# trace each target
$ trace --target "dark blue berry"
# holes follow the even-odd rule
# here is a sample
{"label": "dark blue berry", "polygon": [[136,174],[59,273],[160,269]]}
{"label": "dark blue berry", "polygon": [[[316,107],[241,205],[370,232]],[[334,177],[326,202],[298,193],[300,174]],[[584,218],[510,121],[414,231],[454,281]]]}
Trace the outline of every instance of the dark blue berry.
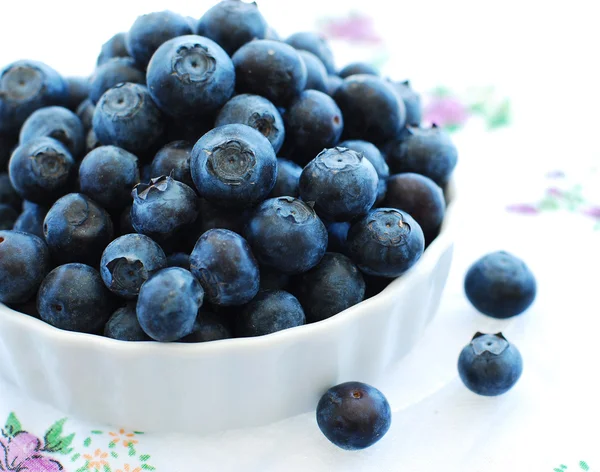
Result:
{"label": "dark blue berry", "polygon": [[68,96],[67,83],[55,70],[40,62],[27,60],[20,60],[9,65],[0,71],[0,134],[6,134],[17,133],[24,122],[36,109],[54,105],[61,105],[65,103]]}
{"label": "dark blue berry", "polygon": [[126,33],[121,32],[116,34],[112,37],[105,43],[102,46],[101,51],[97,59],[97,67],[103,64],[112,58],[117,57],[129,57],[129,53],[126,47]]}
{"label": "dark blue berry", "polygon": [[66,79],[68,95],[65,105],[68,109],[74,112],[76,111],[80,104],[88,98],[90,87],[90,82],[88,77],[68,77]]}
{"label": "dark blue berry", "polygon": [[315,211],[323,218],[333,221],[348,221],[356,217],[366,214],[372,207],[376,200],[378,193],[378,176],[373,166],[363,154],[349,149],[336,147],[336,148],[324,150],[304,168],[300,180],[300,196],[305,201],[315,203]]}
{"label": "dark blue berry", "polygon": [[81,156],[85,149],[85,133],[83,125],[77,115],[71,111],[62,107],[54,106],[42,108],[34,112],[24,123],[20,133],[20,144],[22,145],[42,137],[48,137],[53,138],[65,145],[73,157],[77,157]]}
{"label": "dark blue berry", "polygon": [[410,215],[397,209],[385,208],[380,208],[371,211],[369,214],[353,223],[348,234],[347,245],[350,256],[363,272],[370,275],[388,277],[399,277],[418,261],[424,250],[424,237],[422,229]]}
{"label": "dark blue berry", "polygon": [[172,235],[178,230],[195,222],[198,216],[199,206],[199,199],[192,188],[167,176],[162,176],[151,180],[149,184],[140,184],[134,188],[132,193],[134,200],[131,212],[131,222],[136,231],[162,241]]}
{"label": "dark blue berry", "polygon": [[32,204],[24,209],[15,222],[13,229],[17,231],[23,232],[35,235],[41,238],[44,238],[43,231],[43,223],[48,210],[47,208],[36,204]]}
{"label": "dark blue berry", "polygon": [[237,209],[226,209],[213,205],[204,199],[200,199],[200,232],[201,234],[211,229],[226,229],[241,234],[249,216],[247,211],[240,211]]}
{"label": "dark blue berry", "polygon": [[349,222],[330,222],[326,224],[328,235],[328,252],[333,252],[348,255],[347,244],[347,238],[351,223]]}
{"label": "dark blue berry", "polygon": [[0,204],[0,230],[12,230],[17,220],[19,215],[17,211],[11,206],[4,204]]}
{"label": "dark blue berry", "polygon": [[421,122],[422,118],[422,108],[420,95],[411,88],[409,80],[408,81],[394,83],[394,88],[404,103],[406,111],[406,125],[418,126]]}
{"label": "dark blue berry", "polygon": [[301,164],[305,164],[311,160],[324,149],[335,146],[339,141],[344,125],[342,113],[332,98],[326,94],[315,90],[305,90],[293,103],[285,115],[287,143],[293,148],[292,158]]}
{"label": "dark blue berry", "polygon": [[193,188],[194,186],[191,174],[190,165],[192,145],[186,141],[176,141],[168,144],[161,148],[153,159],[151,167],[151,178],[159,177],[165,175],[169,175],[174,179],[187,185]]}
{"label": "dark blue berry", "polygon": [[93,119],[93,129],[99,141],[105,145],[114,145],[125,149],[137,155],[153,147],[160,139],[164,129],[163,117],[151,98],[147,88],[139,84],[123,83],[110,89],[103,94],[96,107]]}
{"label": "dark blue berry", "polygon": [[214,126],[218,127],[230,124],[243,124],[251,127],[255,129],[265,136],[271,143],[275,152],[279,152],[283,144],[285,136],[285,129],[282,117],[276,107],[268,100],[257,95],[247,94],[242,94],[234,97],[226,103],[219,113]]}
{"label": "dark blue berry", "polygon": [[19,146],[14,152],[9,163],[9,174],[11,182],[16,191],[24,198],[35,203],[50,204],[61,196],[69,192],[71,182],[75,172],[75,163],[70,153],[64,145],[54,139],[46,137],[41,137]]}
{"label": "dark blue berry", "polygon": [[283,273],[275,269],[265,266],[260,268],[260,290],[287,290],[288,286],[290,282],[291,276]]}
{"label": "dark blue berry", "polygon": [[180,36],[189,35],[193,33],[189,23],[185,17],[176,13],[169,11],[161,11],[139,16],[136,20],[127,34],[126,39],[126,46],[130,56],[138,63],[140,67],[145,68],[153,55],[161,45],[167,41]]}
{"label": "dark blue berry", "polygon": [[391,85],[379,77],[364,74],[349,76],[336,92],[334,98],[344,116],[344,139],[359,139],[368,141],[378,145],[394,138],[398,133],[405,122],[405,105],[395,92]]}
{"label": "dark blue berry", "polygon": [[103,252],[100,264],[100,273],[107,288],[120,297],[132,299],[137,297],[142,284],[156,272],[167,266],[167,260],[164,252],[159,245],[147,236],[139,234],[127,234],[116,239],[109,244]]}
{"label": "dark blue berry", "polygon": [[436,236],[444,219],[446,205],[442,189],[432,180],[419,174],[412,173],[396,174],[389,178],[387,195],[384,203],[385,207],[400,209],[410,214],[420,225],[428,242]]}
{"label": "dark blue berry", "polygon": [[321,60],[314,54],[310,52],[302,50],[297,51],[305,64],[307,71],[307,82],[305,88],[316,90],[327,93],[328,89],[327,87],[328,75],[327,70]]}
{"label": "dark blue berry", "polygon": [[381,439],[389,430],[392,418],[390,406],[384,395],[377,389],[369,385],[359,382],[347,382],[331,388],[324,394],[317,405],[316,416],[318,425],[323,434],[335,445],[345,450],[360,450],[371,446]]}
{"label": "dark blue berry", "polygon": [[299,183],[302,172],[302,167],[292,161],[278,157],[277,162],[277,179],[275,185],[270,193],[270,197],[288,196],[293,197],[299,197]]}
{"label": "dark blue berry", "polygon": [[412,172],[424,175],[443,187],[448,181],[456,165],[458,157],[456,148],[447,133],[435,125],[429,128],[406,127],[405,135],[388,143],[386,147],[387,161],[393,173],[399,173]]}
{"label": "dark blue berry", "polygon": [[201,196],[210,202],[220,206],[239,207],[251,206],[265,199],[271,191],[276,182],[277,162],[273,148],[268,140],[259,132],[248,126],[240,124],[232,124],[216,128],[205,135],[197,142],[192,151],[191,170],[193,180]]}
{"label": "dark blue berry", "polygon": [[309,32],[297,32],[286,39],[286,43],[298,50],[304,50],[312,53],[318,57],[324,64],[329,74],[336,74],[336,69],[334,63],[333,53],[325,39],[315,33]]}
{"label": "dark blue berry", "polygon": [[86,136],[86,153],[90,152],[98,147],[102,146],[95,133],[93,128],[88,131],[88,132]]}
{"label": "dark blue berry", "polygon": [[54,260],[59,263],[80,262],[92,265],[97,264],[104,249],[113,238],[113,226],[109,214],[100,206],[83,194],[73,193],[65,196],[56,201],[47,214],[44,221],[44,235]]}
{"label": "dark blue berry", "polygon": [[88,99],[81,102],[76,111],[76,113],[82,124],[83,124],[86,135],[92,127],[93,116],[95,109],[95,105]]}
{"label": "dark blue berry", "polygon": [[99,334],[110,317],[113,310],[113,303],[109,292],[104,285],[98,272],[93,268],[87,265],[78,263],[72,263],[57,267],[46,276],[40,287],[37,298],[37,308],[42,320],[58,328],[65,330],[86,333]]}
{"label": "dark blue berry", "polygon": [[326,84],[327,86],[327,94],[332,97],[334,96],[337,91],[344,83],[344,79],[343,79],[337,75],[330,75],[332,74],[328,75]]}
{"label": "dark blue berry", "polygon": [[191,272],[199,279],[204,289],[207,298],[212,304],[225,306],[242,305],[249,302],[258,292],[260,283],[259,269],[258,264],[246,240],[236,233],[223,229],[214,229],[206,232],[198,240],[190,257]]}
{"label": "dark blue berry", "polygon": [[125,150],[114,146],[101,146],[91,151],[82,161],[79,170],[79,181],[81,192],[87,195],[105,208],[110,209],[122,209],[131,203],[131,191],[140,182],[140,178],[137,157]]}
{"label": "dark blue berry", "polygon": [[267,23],[259,11],[256,2],[249,3],[239,0],[222,0],[216,5],[209,9],[201,18],[197,26],[198,33],[218,43],[229,55],[233,55],[243,45],[255,39],[265,39],[268,27]]}
{"label": "dark blue berry", "polygon": [[176,253],[170,254],[167,258],[167,267],[179,267],[190,271],[190,257],[188,254],[179,252],[180,253]]}
{"label": "dark blue berry", "polygon": [[243,46],[233,55],[232,59],[235,66],[236,80],[236,91],[243,93],[250,93],[263,96],[277,106],[286,106],[305,89],[307,78],[307,71],[303,60],[294,48],[284,43],[268,40],[255,40]]}
{"label": "dark blue berry", "polygon": [[170,40],[160,47],[148,65],[147,82],[152,97],[156,103],[164,112],[172,117],[201,116],[214,112],[226,103],[234,93],[235,79],[234,67],[231,59],[219,45],[207,38],[190,35]]}
{"label": "dark blue berry", "polygon": [[136,308],[138,319],[142,328],[152,339],[162,342],[176,341],[192,333],[198,312],[203,303],[204,292],[199,282],[190,272],[180,268],[167,268],[158,272],[141,286]]}
{"label": "dark blue berry", "polygon": [[28,301],[37,291],[42,281],[50,269],[51,262],[48,248],[43,240],[37,236],[16,231],[0,230],[0,303],[20,303]]}
{"label": "dark blue berry", "polygon": [[184,141],[191,143],[192,146],[205,134],[214,128],[215,112],[199,117],[184,117],[179,119],[167,117],[166,123],[165,142]]}
{"label": "dark blue berry", "polygon": [[215,341],[224,339],[228,339],[233,337],[231,330],[224,321],[222,316],[207,312],[200,312],[196,319],[192,333],[181,339],[180,342],[189,343],[194,343]]}
{"label": "dark blue berry", "polygon": [[465,278],[464,286],[467,297],[476,309],[482,313],[495,318],[507,318],[518,315],[527,309],[533,302],[536,296],[537,287],[534,275],[523,261],[509,253],[502,251],[487,254],[474,263],[469,269]]}
{"label": "dark blue berry", "polygon": [[90,80],[90,90],[89,97],[92,103],[96,104],[107,90],[121,83],[130,82],[130,83],[145,84],[146,77],[145,73],[140,70],[133,59],[128,57],[116,57],[107,61],[96,69]]}
{"label": "dark blue berry", "polygon": [[307,271],[319,263],[326,251],[328,238],[326,228],[311,206],[301,200],[290,197],[279,197],[265,201],[254,210],[245,230],[245,235],[257,259],[261,264],[278,270],[287,274],[299,274]]}
{"label": "dark blue berry", "polygon": [[0,173],[0,204],[4,204],[12,207],[16,210],[20,209],[22,200],[11,184],[9,175],[6,173]]}
{"label": "dark blue berry", "polygon": [[298,300],[291,294],[282,290],[272,291],[260,291],[257,296],[249,303],[246,305],[238,317],[236,325],[236,334],[240,337],[262,336],[302,325],[306,323],[305,315],[302,307]]}
{"label": "dark blue berry", "polygon": [[134,233],[136,232],[131,223],[131,205],[127,205],[121,213],[119,219],[119,230],[118,235],[122,235]]}
{"label": "dark blue berry", "polygon": [[515,346],[507,341],[502,333],[492,334],[476,333],[470,344],[464,347],[459,357],[458,368],[460,378],[468,389],[477,394],[487,396],[497,396],[505,393],[514,386],[522,374],[523,366],[521,354]]}
{"label": "dark blue berry", "polygon": [[353,75],[360,75],[358,74],[366,75],[379,76],[379,71],[369,64],[362,62],[356,62],[349,64],[340,70],[339,75],[342,78],[346,78]]}
{"label": "dark blue berry", "polygon": [[104,328],[104,336],[113,339],[132,342],[137,341],[150,341],[151,339],[142,329],[138,320],[137,317],[135,304],[132,303],[115,311],[106,324]]}
{"label": "dark blue berry", "polygon": [[326,253],[317,266],[305,273],[295,278],[293,285],[295,294],[305,310],[307,321],[310,323],[320,321],[331,317],[363,301],[365,293],[365,282],[357,266],[345,255],[333,253]]}
{"label": "dark blue berry", "polygon": [[11,135],[7,136],[0,134],[0,169],[6,169],[9,160],[13,151],[17,144],[17,137]]}
{"label": "dark blue berry", "polygon": [[337,146],[350,149],[363,154],[371,163],[375,169],[379,178],[377,203],[381,203],[385,197],[387,186],[387,180],[389,176],[389,168],[380,150],[374,145],[366,141],[358,140],[349,140],[341,143]]}

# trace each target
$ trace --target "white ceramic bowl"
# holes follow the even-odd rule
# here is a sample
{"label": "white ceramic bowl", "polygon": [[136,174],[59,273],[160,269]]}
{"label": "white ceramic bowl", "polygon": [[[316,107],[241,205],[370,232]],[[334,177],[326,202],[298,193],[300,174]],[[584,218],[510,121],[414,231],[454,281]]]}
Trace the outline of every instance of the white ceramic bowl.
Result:
{"label": "white ceramic bowl", "polygon": [[442,232],[425,252],[418,264],[378,295],[324,321],[260,337],[191,344],[127,343],[101,337],[59,330],[43,322],[0,305],[0,375],[18,387],[23,393],[84,421],[109,424],[144,431],[207,433],[226,429],[261,425],[313,410],[323,392],[331,386],[345,381],[356,380],[374,384],[387,369],[411,350],[436,312],[451,264],[453,244],[452,233],[454,199],[453,195]]}

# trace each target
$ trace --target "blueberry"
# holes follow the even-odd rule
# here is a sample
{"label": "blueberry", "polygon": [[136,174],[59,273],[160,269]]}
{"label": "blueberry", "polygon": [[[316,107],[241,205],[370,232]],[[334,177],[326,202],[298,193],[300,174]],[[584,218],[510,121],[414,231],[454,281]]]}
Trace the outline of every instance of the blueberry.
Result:
{"label": "blueberry", "polygon": [[159,150],[152,162],[151,169],[151,177],[158,177],[164,175],[169,175],[174,179],[187,185],[193,188],[194,184],[191,175],[190,165],[192,145],[186,141],[176,141],[168,144]]}
{"label": "blueberry", "polygon": [[45,137],[53,138],[65,145],[73,157],[77,157],[81,156],[85,148],[85,133],[83,125],[77,115],[71,111],[62,107],[54,106],[42,108],[34,112],[24,123],[20,133],[20,145],[25,144],[38,138]]}
{"label": "blueberry", "polygon": [[107,90],[121,83],[127,82],[141,84],[145,84],[146,75],[138,69],[134,60],[128,57],[115,57],[107,61],[96,69],[90,80],[90,90],[89,97],[92,103],[96,104]]}
{"label": "blueberry", "polygon": [[312,89],[327,93],[328,87],[327,89],[328,73],[322,61],[317,56],[310,52],[302,50],[299,50],[298,52],[306,67],[307,71],[307,78],[306,89]]}
{"label": "blueberry", "polygon": [[258,264],[246,240],[239,235],[231,231],[223,229],[214,229],[206,232],[198,240],[191,254],[190,259],[191,272],[199,279],[204,289],[207,298],[212,304],[228,306],[248,303],[258,293],[260,282],[259,269]]}
{"label": "blueberry", "polygon": [[363,301],[365,293],[365,282],[357,266],[345,255],[333,253],[326,253],[317,266],[296,278],[293,283],[294,291],[306,313],[308,323],[317,322],[329,318]]}
{"label": "blueberry", "polygon": [[257,95],[246,94],[242,94],[234,97],[226,103],[219,113],[214,126],[218,127],[230,124],[243,124],[254,128],[266,137],[272,145],[275,153],[279,152],[283,144],[285,136],[285,129],[282,117],[276,107],[268,100]]}
{"label": "blueberry", "polygon": [[134,188],[132,193],[134,200],[131,212],[131,222],[137,232],[162,240],[174,234],[177,230],[195,222],[198,216],[199,202],[197,195],[190,187],[167,176],[162,176],[151,180],[149,184],[140,184]]}
{"label": "blueberry", "polygon": [[192,145],[198,141],[204,134],[213,129],[215,118],[214,113],[210,113],[201,117],[183,117],[179,119],[167,117],[166,124],[165,141],[168,143],[176,141],[186,141],[191,143]]}
{"label": "blueberry", "polygon": [[290,276],[279,271],[268,267],[260,267],[260,290],[286,290],[290,282],[291,276]]}
{"label": "blueberry", "polygon": [[493,334],[476,333],[472,340],[461,352],[458,362],[458,369],[460,377],[467,388],[477,394],[487,396],[497,396],[505,393],[513,387],[519,379],[522,373],[523,367],[521,354],[515,346],[509,342],[501,333]]}
{"label": "blueberry", "polygon": [[385,277],[374,276],[366,274],[364,274],[364,278],[366,285],[365,295],[365,299],[371,298],[377,295],[387,288],[394,279]]}
{"label": "blueberry", "polygon": [[138,63],[140,67],[145,68],[153,55],[162,44],[169,40],[180,36],[193,34],[193,32],[186,18],[181,15],[168,11],[161,11],[139,16],[136,20],[127,34],[126,39],[126,46],[130,56]]}
{"label": "blueberry", "polygon": [[348,233],[347,246],[352,259],[364,273],[371,275],[394,278],[400,276],[418,261],[424,250],[424,237],[422,229],[410,215],[397,209],[385,208],[379,208],[353,223]]}
{"label": "blueberry", "polygon": [[17,138],[11,135],[7,136],[0,135],[0,169],[6,169],[9,160],[13,151],[17,144]]}
{"label": "blueberry", "polygon": [[279,34],[272,26],[268,26],[267,29],[264,39],[278,41],[282,40]]}
{"label": "blueberry", "polygon": [[374,145],[366,141],[358,140],[348,140],[339,144],[339,147],[344,147],[363,154],[365,158],[370,161],[377,173],[379,179],[378,190],[378,195],[376,203],[382,202],[385,197],[387,189],[387,180],[389,176],[389,168],[380,150]]}
{"label": "blueberry", "polygon": [[254,210],[245,230],[245,235],[258,261],[262,264],[288,274],[298,274],[307,271],[318,264],[326,251],[328,238],[326,228],[311,206],[301,200],[290,197],[279,197],[265,201]]}
{"label": "blueberry", "polygon": [[4,204],[12,207],[16,210],[21,209],[21,199],[19,195],[12,186],[9,175],[6,173],[0,173],[0,204]]}
{"label": "blueberry", "polygon": [[15,222],[13,229],[17,231],[23,232],[35,235],[41,238],[44,238],[43,231],[43,223],[48,210],[47,208],[36,204],[32,204],[33,206],[26,207]]}
{"label": "blueberry", "polygon": [[348,255],[347,244],[347,237],[351,225],[350,222],[331,222],[326,224],[328,235],[328,252],[334,252]]}
{"label": "blueberry", "polygon": [[213,313],[205,312],[200,312],[196,319],[192,333],[181,339],[180,342],[189,343],[194,343],[215,341],[219,340],[232,338],[233,335],[230,329],[220,316]]}
{"label": "blueberry", "polygon": [[332,51],[324,38],[312,32],[299,32],[291,35],[285,42],[298,50],[304,50],[312,53],[318,57],[324,64],[329,74],[335,74],[336,70]]}
{"label": "blueberry", "polygon": [[209,9],[200,19],[197,28],[200,35],[207,37],[219,44],[229,55],[233,55],[243,45],[255,39],[265,39],[268,27],[255,2],[249,3],[239,0],[222,0],[216,5]]}
{"label": "blueberry", "polygon": [[125,149],[135,154],[141,153],[153,147],[160,139],[164,129],[163,117],[161,113],[153,102],[147,88],[139,84],[123,83],[110,89],[103,94],[96,107],[93,119],[93,129],[99,141],[105,145],[114,145]]}
{"label": "blueberry", "polygon": [[344,126],[344,121],[341,111],[332,98],[324,93],[314,90],[305,90],[287,111],[285,119],[286,123],[287,140],[293,148],[293,159],[302,164],[307,163],[325,148],[333,147],[338,143]]}
{"label": "blueberry", "polygon": [[396,208],[409,213],[421,227],[425,235],[426,241],[431,241],[438,233],[444,218],[446,205],[442,189],[430,179],[419,174],[409,173],[395,175],[389,178],[387,195],[384,203],[384,207]]}
{"label": "blueberry", "polygon": [[97,264],[104,249],[113,238],[113,227],[111,219],[106,211],[86,196],[78,193],[71,193],[57,200],[47,213],[43,228],[45,238],[54,260],[59,263],[80,262],[92,265]]}
{"label": "blueberry", "polygon": [[129,53],[126,47],[126,33],[121,32],[116,34],[112,37],[105,43],[102,46],[101,51],[97,59],[97,65],[99,66],[103,64],[112,58],[119,57],[129,57]]}
{"label": "blueberry", "polygon": [[140,181],[137,157],[125,150],[114,146],[101,146],[91,151],[82,161],[79,170],[79,181],[81,192],[87,195],[105,208],[110,209],[122,209],[131,203],[131,191]]}
{"label": "blueberry", "polygon": [[132,225],[131,220],[131,211],[132,205],[128,205],[128,206],[124,208],[120,215],[119,220],[119,235],[131,234],[136,232]]}
{"label": "blueberry", "polygon": [[200,215],[199,219],[201,219],[200,232],[203,233],[211,229],[226,229],[241,234],[248,218],[247,212],[243,211],[238,211],[234,209],[226,209],[213,205],[204,199],[200,199]]}
{"label": "blueberry", "polygon": [[337,75],[334,75],[330,74],[327,78],[326,84],[327,88],[327,94],[333,97],[337,91],[344,83],[344,79],[343,79]]}
{"label": "blueberry", "polygon": [[128,305],[119,309],[114,312],[104,327],[104,336],[110,338],[119,340],[132,342],[135,341],[150,341],[151,339],[142,329],[137,318],[135,304],[128,304]]}
{"label": "blueberry", "polygon": [[447,183],[457,163],[457,151],[448,134],[434,124],[431,128],[406,127],[406,136],[391,141],[386,145],[387,161],[393,173],[413,172],[427,176],[442,187]]}
{"label": "blueberry", "polygon": [[298,326],[304,325],[306,322],[305,314],[301,305],[297,299],[289,293],[281,290],[275,291],[262,291],[249,303],[244,308],[237,319],[236,328],[236,334],[240,337],[262,336]]}
{"label": "blueberry", "polygon": [[113,303],[109,292],[104,285],[98,272],[93,268],[87,265],[79,263],[70,263],[56,268],[49,273],[43,281],[40,287],[37,298],[37,308],[42,320],[60,329],[78,332],[96,334],[101,331],[111,315]]}
{"label": "blueberry", "polygon": [[370,75],[354,75],[347,78],[339,89],[335,92],[334,98],[343,113],[345,124],[344,133],[345,139],[362,139],[378,145],[394,138],[398,133],[405,122],[405,109],[404,104],[390,85],[381,78]]}
{"label": "blueberry", "polygon": [[103,252],[100,264],[100,273],[107,288],[120,297],[132,299],[137,297],[141,286],[151,275],[167,266],[167,260],[165,254],[159,245],[148,237],[140,234],[127,234],[116,239],[109,244]]}
{"label": "blueberry", "polygon": [[275,185],[270,193],[270,197],[288,196],[293,197],[299,197],[299,184],[302,168],[296,163],[286,159],[278,158],[277,161],[277,179]]}
{"label": "blueberry", "polygon": [[79,105],[88,98],[90,86],[89,78],[85,77],[68,77],[66,79],[68,96],[65,105],[70,111],[76,111]]}
{"label": "blueberry", "polygon": [[12,230],[17,220],[19,215],[17,211],[11,206],[4,204],[0,204],[0,230]]}
{"label": "blueberry", "polygon": [[35,235],[23,233],[18,231],[0,230],[0,303],[20,303],[28,301],[35,294],[44,278],[49,271],[51,262],[48,248],[43,240]]}
{"label": "blueberry", "polygon": [[318,425],[323,434],[335,445],[345,450],[358,450],[372,446],[386,434],[391,424],[391,411],[389,403],[383,394],[377,389],[369,385],[359,382],[347,382],[331,388],[321,397],[316,410],[316,417]]}
{"label": "blueberry", "polygon": [[93,115],[95,110],[95,105],[88,99],[81,102],[76,111],[76,113],[82,124],[86,133],[92,128]]}
{"label": "blueberry", "polygon": [[304,90],[307,80],[307,71],[303,60],[294,48],[284,43],[268,40],[255,40],[243,46],[233,55],[232,59],[235,66],[236,80],[236,90],[241,93],[251,93],[263,96],[277,106],[286,106]]}
{"label": "blueberry", "polygon": [[340,70],[339,75],[341,78],[346,78],[353,75],[366,75],[379,76],[379,71],[369,64],[362,62],[356,62],[349,64]]}
{"label": "blueberry", "polygon": [[466,275],[464,285],[466,295],[469,300],[478,311],[489,316],[502,319],[518,315],[526,310],[534,301],[537,289],[536,282],[534,275],[523,261],[509,253],[502,251],[487,254],[474,263],[469,269]]}
{"label": "blueberry", "polygon": [[31,113],[40,108],[65,103],[68,96],[67,83],[55,70],[40,62],[27,60],[20,60],[9,65],[0,71],[0,134],[16,133]]}
{"label": "blueberry", "polygon": [[88,131],[88,132],[86,136],[86,154],[99,147],[102,146],[95,133],[93,128]]}
{"label": "blueberry", "polygon": [[394,84],[394,88],[404,103],[406,111],[406,124],[418,127],[422,119],[422,108],[420,95],[411,88],[409,80],[402,82],[398,82]]}
{"label": "blueberry", "polygon": [[304,168],[300,180],[300,196],[305,201],[315,203],[315,211],[323,218],[334,221],[348,221],[356,217],[366,214],[372,207],[377,197],[378,191],[378,176],[373,166],[362,154],[349,149],[336,147],[332,149],[327,149],[322,152]]}
{"label": "blueberry", "polygon": [[167,267],[179,267],[190,271],[190,257],[188,254],[179,252],[181,253],[173,253],[167,257]]}
{"label": "blueberry", "polygon": [[136,309],[139,322],[143,329],[152,339],[162,342],[176,341],[192,333],[198,312],[203,303],[204,292],[199,282],[189,271],[179,268],[167,268],[158,272],[145,283],[141,287]]}
{"label": "blueberry", "polygon": [[48,204],[52,202],[69,191],[69,187],[75,172],[75,163],[70,153],[64,145],[54,139],[46,137],[41,137],[21,145],[14,151],[9,163],[9,174],[12,185],[22,197],[35,203]]}
{"label": "blueberry", "polygon": [[276,183],[277,162],[273,148],[267,138],[251,127],[239,124],[232,124],[216,128],[205,135],[197,142],[192,151],[191,170],[194,182],[201,196],[213,203],[223,206],[238,207],[251,206],[265,199]]}
{"label": "blueberry", "polygon": [[235,79],[234,67],[231,59],[219,45],[207,38],[191,35],[170,40],[159,48],[148,66],[147,81],[152,98],[161,109],[170,116],[180,118],[184,116],[201,116],[215,111],[225,104],[234,93]]}

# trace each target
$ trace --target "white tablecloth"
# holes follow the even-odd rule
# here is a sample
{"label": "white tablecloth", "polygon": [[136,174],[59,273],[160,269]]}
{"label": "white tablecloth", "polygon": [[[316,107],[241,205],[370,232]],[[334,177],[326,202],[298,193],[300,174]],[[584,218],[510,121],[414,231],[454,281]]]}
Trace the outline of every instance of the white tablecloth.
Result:
{"label": "white tablecloth", "polygon": [[[0,383],[0,423],[9,418],[5,430],[22,430],[19,443],[0,437],[0,470],[58,471],[55,459],[66,471],[181,472],[193,470],[236,471],[444,471],[545,471],[600,470],[600,404],[598,398],[600,245],[600,142],[597,137],[598,73],[596,65],[598,34],[585,2],[572,2],[563,9],[543,3],[543,13],[528,3],[501,2],[491,14],[472,2],[413,2],[393,7],[372,1],[375,30],[384,42],[336,43],[343,64],[352,53],[377,60],[391,76],[410,77],[423,92],[441,84],[456,94],[456,103],[465,105],[466,116],[478,113],[472,97],[463,98],[468,86],[495,86],[494,92],[511,100],[508,115],[501,100],[486,98],[487,110],[469,119],[454,136],[461,155],[456,175],[460,195],[454,264],[440,310],[419,346],[378,386],[387,396],[393,408],[392,428],[384,439],[368,450],[352,453],[339,450],[327,442],[318,430],[312,413],[265,427],[201,437],[141,434],[87,423],[21,397],[11,386]],[[45,60],[65,73],[88,73],[99,44],[115,30],[125,30],[139,11],[167,8],[198,16],[203,9],[184,1],[106,2],[91,14],[87,2],[51,1],[10,4],[14,16],[0,32],[0,42],[15,49],[1,49],[0,64],[22,56]],[[536,275],[540,292],[530,311],[510,321],[493,320],[475,312],[463,295],[462,282],[466,267],[485,252],[504,249],[524,258]],[[457,378],[456,361],[460,350],[476,331],[493,332],[501,331],[519,347],[524,359],[524,374],[515,388],[501,398],[483,398],[470,393]],[[273,23],[284,33],[313,26],[317,2],[286,5],[287,15],[278,2],[267,0],[261,3]],[[346,15],[339,2],[329,2],[319,10],[320,16]],[[45,438],[53,452],[40,452],[34,437]],[[489,130],[485,125],[506,122],[507,126]],[[5,451],[19,459],[10,466]],[[359,2],[342,2],[351,7]]]}

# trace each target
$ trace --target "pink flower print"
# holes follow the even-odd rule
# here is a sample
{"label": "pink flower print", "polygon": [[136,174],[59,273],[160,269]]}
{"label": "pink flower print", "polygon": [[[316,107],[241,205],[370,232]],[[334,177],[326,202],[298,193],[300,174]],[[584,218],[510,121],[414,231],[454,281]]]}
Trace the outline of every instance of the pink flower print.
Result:
{"label": "pink flower print", "polygon": [[458,128],[464,125],[469,116],[469,112],[467,106],[458,99],[451,96],[438,96],[432,98],[430,102],[425,107],[423,116],[425,121],[431,124],[434,123],[441,127],[452,129]]}
{"label": "pink flower print", "polygon": [[378,44],[382,43],[382,39],[377,32],[372,18],[360,13],[353,13],[346,17],[326,19],[321,25],[321,33],[325,38],[330,39],[341,40],[355,43]]}
{"label": "pink flower print", "polygon": [[26,432],[20,432],[7,440],[4,438],[0,437],[0,471],[25,472],[58,472],[63,470],[61,464],[45,455],[41,449],[41,441],[35,436]]}

